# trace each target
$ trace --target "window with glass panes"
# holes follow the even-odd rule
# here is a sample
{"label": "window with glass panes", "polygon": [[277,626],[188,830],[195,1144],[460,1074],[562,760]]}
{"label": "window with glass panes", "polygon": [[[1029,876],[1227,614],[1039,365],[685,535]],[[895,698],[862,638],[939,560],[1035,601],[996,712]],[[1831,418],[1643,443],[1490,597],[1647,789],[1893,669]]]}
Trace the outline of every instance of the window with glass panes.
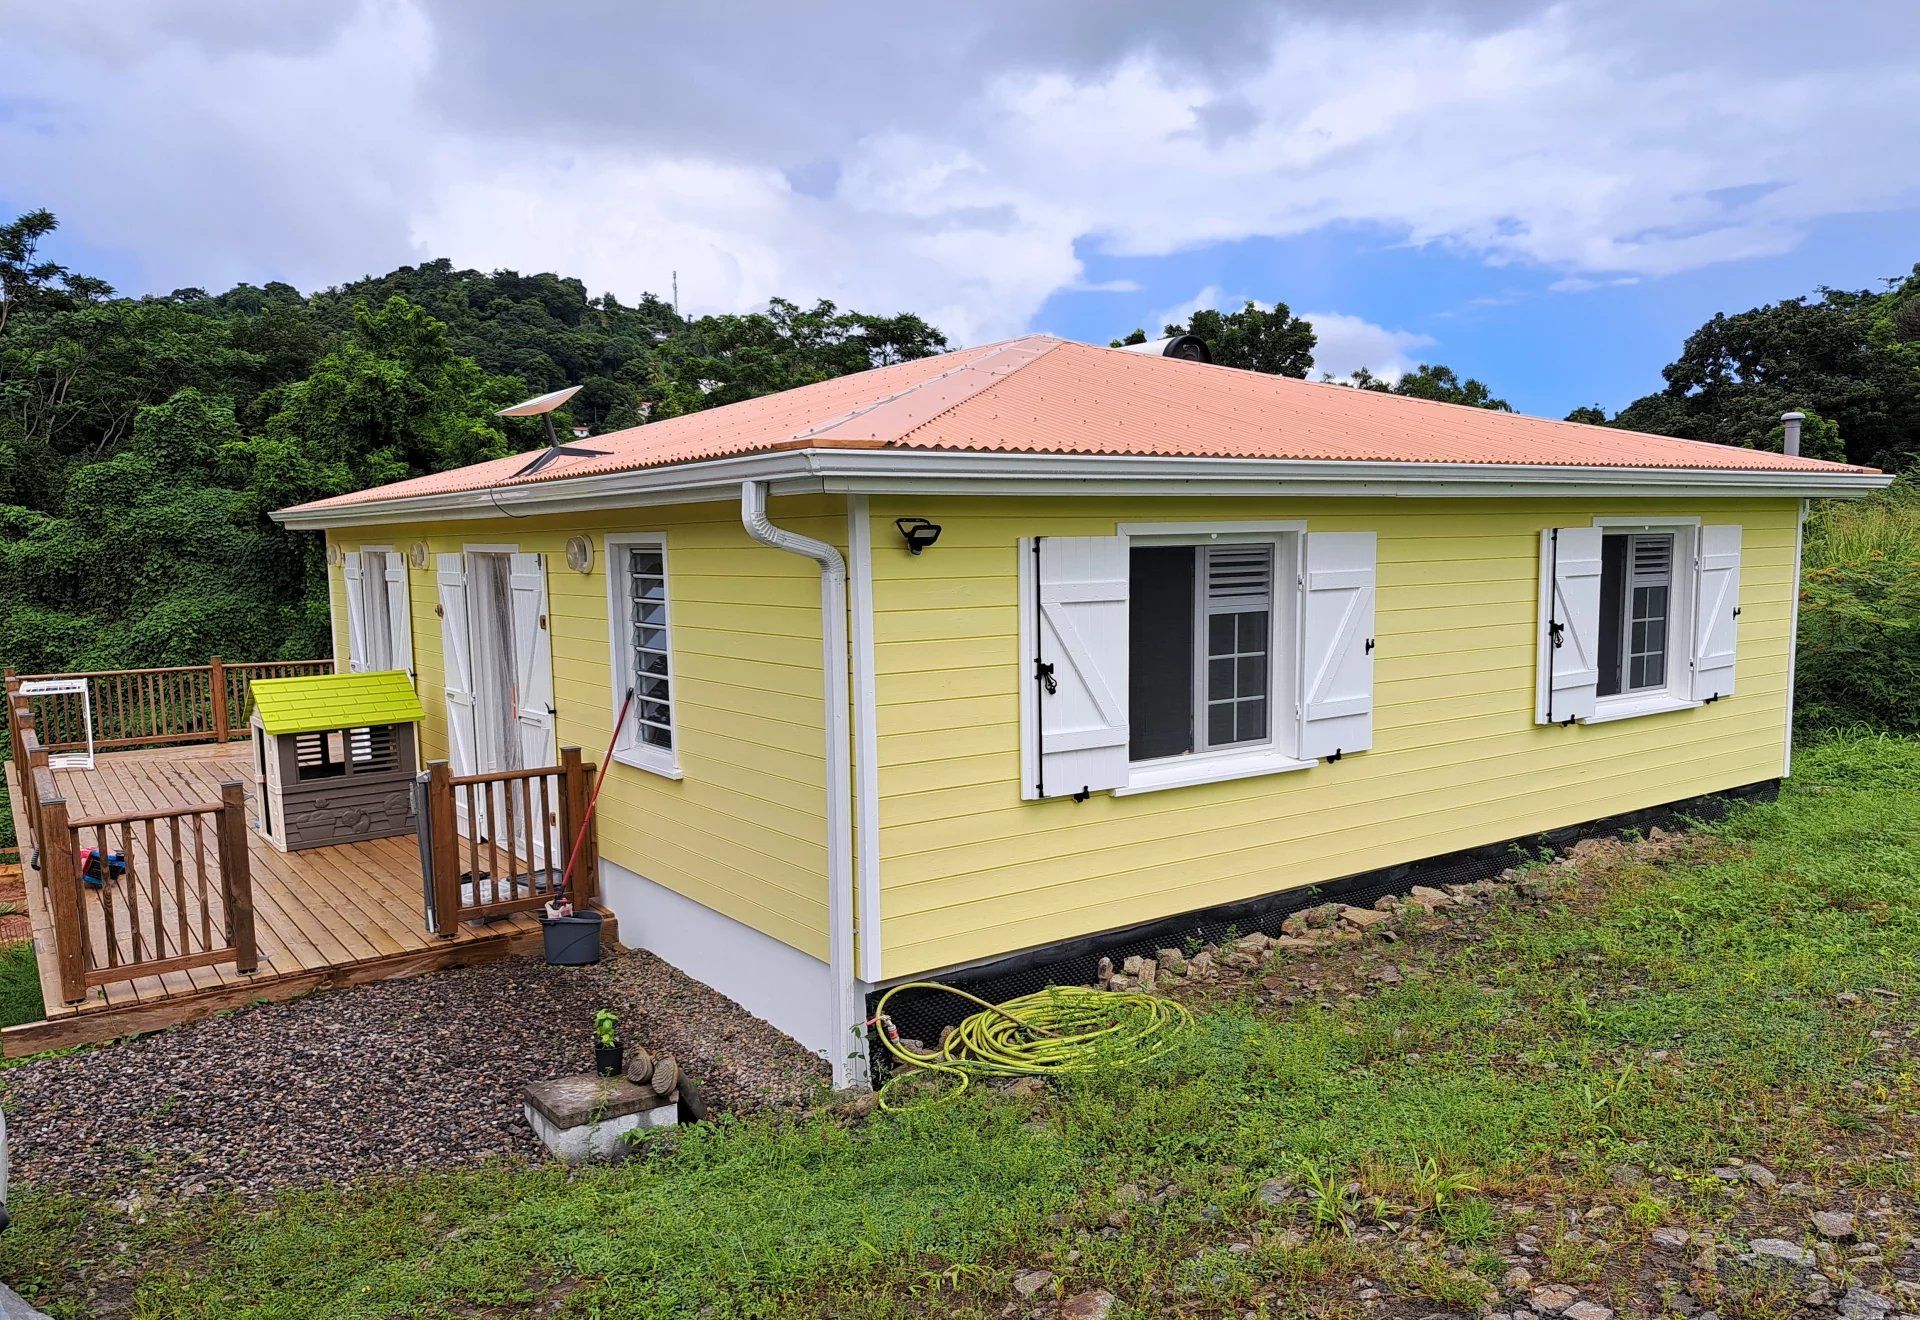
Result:
{"label": "window with glass panes", "polygon": [[1598,696],[1663,689],[1668,686],[1674,588],[1675,535],[1670,532],[1617,532],[1603,536],[1599,636],[1600,668]]}
{"label": "window with glass panes", "polygon": [[673,738],[665,549],[659,546],[636,546],[626,549],[626,570],[629,589],[630,677],[634,691],[632,726],[636,745],[672,750]]}
{"label": "window with glass panes", "polygon": [[1270,541],[1196,545],[1140,545],[1130,551],[1129,686],[1130,758],[1139,761],[1268,742],[1271,735],[1271,691],[1273,671],[1274,547]]}

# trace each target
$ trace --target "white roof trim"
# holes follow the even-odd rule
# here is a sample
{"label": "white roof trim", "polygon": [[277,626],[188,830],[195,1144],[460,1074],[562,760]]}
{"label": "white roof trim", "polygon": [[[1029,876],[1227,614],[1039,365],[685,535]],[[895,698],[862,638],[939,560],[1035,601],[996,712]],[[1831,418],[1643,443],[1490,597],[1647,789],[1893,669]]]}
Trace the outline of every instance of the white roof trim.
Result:
{"label": "white roof trim", "polygon": [[771,493],[890,493],[1008,495],[1152,495],[1185,494],[1426,498],[1579,496],[1588,497],[1854,498],[1892,484],[1889,474],[1814,470],[1801,471],[1084,455],[834,448],[797,450],[686,463],[472,491],[454,492],[273,513],[275,520],[295,530],[598,509],[736,498],[741,480],[773,482]]}

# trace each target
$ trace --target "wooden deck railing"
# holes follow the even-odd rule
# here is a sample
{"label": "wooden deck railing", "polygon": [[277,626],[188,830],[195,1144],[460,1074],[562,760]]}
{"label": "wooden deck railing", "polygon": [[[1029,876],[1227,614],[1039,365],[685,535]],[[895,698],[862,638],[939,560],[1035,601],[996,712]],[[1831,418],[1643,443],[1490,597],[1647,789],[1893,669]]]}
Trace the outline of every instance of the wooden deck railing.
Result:
{"label": "wooden deck railing", "polygon": [[[27,822],[45,891],[62,996],[67,1003],[83,1002],[90,990],[109,983],[230,963],[245,974],[258,966],[243,786],[235,780],[222,783],[220,802],[72,819],[42,745],[30,700],[18,697],[12,677],[6,682],[6,712]],[[94,862],[82,861],[85,849],[94,849]]]}
{"label": "wooden deck railing", "polygon": [[[216,657],[205,665],[16,676],[21,682],[55,678],[87,679],[90,683],[95,747],[102,750],[196,742],[222,742],[245,735],[249,708],[247,685],[255,678],[275,678],[333,671],[331,660],[312,660],[227,663]],[[27,697],[45,749],[51,753],[87,747],[83,702],[77,694],[50,694]]]}
{"label": "wooden deck railing", "polygon": [[[445,760],[428,763],[425,821],[433,889],[436,933],[444,937],[456,935],[461,920],[485,919],[541,909],[557,888],[585,816],[595,769],[582,761],[579,747],[562,748],[560,765],[538,769],[455,776]],[[588,824],[567,885],[576,908],[584,908],[597,898],[598,856],[596,830]]]}

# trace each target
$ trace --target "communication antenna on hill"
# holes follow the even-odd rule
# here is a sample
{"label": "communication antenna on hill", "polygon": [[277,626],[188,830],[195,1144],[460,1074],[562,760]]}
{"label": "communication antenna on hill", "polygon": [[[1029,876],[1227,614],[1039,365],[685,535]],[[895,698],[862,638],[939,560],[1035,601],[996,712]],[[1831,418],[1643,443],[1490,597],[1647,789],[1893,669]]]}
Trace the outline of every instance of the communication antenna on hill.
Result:
{"label": "communication antenna on hill", "polygon": [[677,317],[680,310],[679,303],[678,290],[677,269],[672,271],[672,289],[673,307]]}
{"label": "communication antenna on hill", "polygon": [[552,419],[552,413],[571,399],[582,387],[578,385],[540,395],[498,411],[495,416],[512,417],[543,416],[548,438],[548,448],[513,475],[520,477],[535,473],[560,456],[581,457],[604,456],[606,452],[561,443]]}

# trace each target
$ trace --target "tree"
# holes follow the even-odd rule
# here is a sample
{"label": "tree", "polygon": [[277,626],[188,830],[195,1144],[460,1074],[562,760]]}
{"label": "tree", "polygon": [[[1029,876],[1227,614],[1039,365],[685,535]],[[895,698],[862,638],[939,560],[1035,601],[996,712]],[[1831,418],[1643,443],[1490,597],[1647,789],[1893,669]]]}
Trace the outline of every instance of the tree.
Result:
{"label": "tree", "polygon": [[[1277,301],[1269,311],[1249,299],[1240,310],[1225,313],[1212,309],[1197,309],[1185,325],[1169,324],[1163,329],[1166,337],[1189,333],[1207,342],[1214,364],[1304,379],[1313,365],[1312,351],[1318,340],[1311,323],[1292,314],[1287,304]],[[1148,342],[1144,330],[1136,329],[1123,339],[1111,340],[1111,346],[1120,347]]]}
{"label": "tree", "polygon": [[[1821,436],[1822,454],[1896,470],[1920,461],[1920,264],[1909,278],[1883,292],[1820,289],[1817,299],[1794,298],[1731,315],[1717,314],[1687,338],[1677,359],[1664,369],[1665,389],[1631,403],[1612,420],[1615,426],[1754,448],[1777,447],[1781,413],[1797,409],[1832,421],[1844,445],[1836,449]],[[1803,453],[1813,453],[1807,433],[1803,430]]]}
{"label": "tree", "polygon": [[1392,392],[1399,395],[1470,406],[1496,411],[1513,412],[1509,402],[1493,396],[1489,387],[1476,378],[1461,379],[1453,369],[1445,365],[1420,363],[1413,371],[1402,375],[1392,387]]}
{"label": "tree", "polygon": [[652,380],[651,418],[676,416],[945,350],[946,336],[916,316],[877,317],[841,311],[831,301],[821,300],[810,310],[776,297],[765,312],[701,317],[685,333],[662,344]]}
{"label": "tree", "polygon": [[1608,419],[1604,409],[1599,404],[1577,407],[1567,414],[1565,421],[1593,425],[1605,425]]}
{"label": "tree", "polygon": [[1494,397],[1489,387],[1475,378],[1461,379],[1453,369],[1444,365],[1423,363],[1391,382],[1375,375],[1369,368],[1361,367],[1344,380],[1323,376],[1324,381],[1369,391],[1464,405],[1505,412],[1513,411],[1507,401]]}

